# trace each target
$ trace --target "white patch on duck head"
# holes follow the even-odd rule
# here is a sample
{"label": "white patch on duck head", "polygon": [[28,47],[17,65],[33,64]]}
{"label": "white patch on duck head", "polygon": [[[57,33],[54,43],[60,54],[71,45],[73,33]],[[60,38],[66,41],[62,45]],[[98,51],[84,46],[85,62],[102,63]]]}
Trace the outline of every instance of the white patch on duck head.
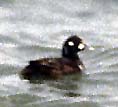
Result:
{"label": "white patch on duck head", "polygon": [[74,42],[73,41],[69,41],[68,44],[70,46],[74,46]]}
{"label": "white patch on duck head", "polygon": [[82,43],[81,42],[78,46],[78,50],[79,49],[81,50],[85,48],[85,45]]}

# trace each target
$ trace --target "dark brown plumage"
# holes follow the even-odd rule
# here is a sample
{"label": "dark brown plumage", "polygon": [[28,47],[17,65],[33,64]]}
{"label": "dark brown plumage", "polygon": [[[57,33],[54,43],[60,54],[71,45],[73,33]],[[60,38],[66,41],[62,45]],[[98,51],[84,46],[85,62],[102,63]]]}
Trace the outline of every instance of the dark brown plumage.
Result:
{"label": "dark brown plumage", "polygon": [[72,36],[68,38],[63,45],[62,53],[62,57],[60,58],[43,58],[38,60],[30,61],[28,66],[25,67],[21,72],[22,77],[25,79],[31,80],[33,78],[37,78],[44,77],[53,79],[57,79],[64,75],[75,73],[81,73],[81,72],[84,68],[84,66],[77,54],[77,52],[84,50],[86,46],[80,38],[76,36]]}

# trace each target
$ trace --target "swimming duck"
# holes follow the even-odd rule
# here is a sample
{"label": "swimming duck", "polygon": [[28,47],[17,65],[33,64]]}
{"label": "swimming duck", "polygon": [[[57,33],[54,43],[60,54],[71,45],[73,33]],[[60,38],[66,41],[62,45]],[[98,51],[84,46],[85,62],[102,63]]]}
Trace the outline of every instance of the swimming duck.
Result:
{"label": "swimming duck", "polygon": [[62,50],[62,57],[58,58],[42,58],[37,60],[33,60],[28,63],[30,64],[26,66],[21,72],[21,74],[24,79],[31,80],[33,78],[37,78],[44,77],[54,79],[58,79],[64,75],[77,73],[81,73],[84,68],[85,68],[77,53],[84,50],[86,47],[86,46],[81,38],[80,38],[76,35],[72,36],[71,36],[64,42]]}

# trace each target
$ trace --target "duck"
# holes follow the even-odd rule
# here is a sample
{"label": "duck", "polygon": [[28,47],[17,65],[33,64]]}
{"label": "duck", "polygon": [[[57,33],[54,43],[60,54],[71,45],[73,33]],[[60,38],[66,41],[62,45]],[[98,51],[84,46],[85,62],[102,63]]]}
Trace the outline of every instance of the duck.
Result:
{"label": "duck", "polygon": [[86,45],[80,37],[76,35],[71,35],[73,36],[68,37],[63,44],[62,49],[62,53],[61,57],[57,58],[43,58],[35,60],[33,60],[29,61],[29,64],[21,71],[20,75],[21,75],[23,79],[31,80],[35,78],[36,79],[38,79],[42,77],[53,79],[58,79],[64,76],[65,75],[75,74],[77,73],[81,74],[82,72],[85,68],[85,67],[83,63],[80,59],[78,55],[78,52],[85,50],[86,46]]}

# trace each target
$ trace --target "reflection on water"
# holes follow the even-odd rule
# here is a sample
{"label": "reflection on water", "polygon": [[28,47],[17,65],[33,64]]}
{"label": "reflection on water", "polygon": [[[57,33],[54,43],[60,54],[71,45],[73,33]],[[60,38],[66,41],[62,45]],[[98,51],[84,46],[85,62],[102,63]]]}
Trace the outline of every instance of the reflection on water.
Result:
{"label": "reflection on water", "polygon": [[[15,106],[30,107],[39,107],[39,105],[42,107],[58,107],[62,106],[83,107],[101,107],[99,106],[108,107],[118,107],[118,73],[117,71],[118,67],[118,63],[117,59],[118,55],[118,45],[117,47],[118,39],[118,19],[118,6],[117,8],[118,2],[115,0],[83,0],[85,1],[77,0],[65,0],[67,1],[59,0],[32,0],[34,1],[26,0],[5,0],[0,2],[0,101],[1,107]],[[73,75],[64,77],[60,80],[49,80],[27,81],[20,78],[19,75],[20,71],[27,65],[29,60],[31,60],[46,57],[59,57],[61,54],[61,47],[64,40],[72,34],[78,34],[86,42],[88,46],[94,47],[94,50],[86,50],[79,54],[82,60],[86,67],[86,69],[82,75]]]}

